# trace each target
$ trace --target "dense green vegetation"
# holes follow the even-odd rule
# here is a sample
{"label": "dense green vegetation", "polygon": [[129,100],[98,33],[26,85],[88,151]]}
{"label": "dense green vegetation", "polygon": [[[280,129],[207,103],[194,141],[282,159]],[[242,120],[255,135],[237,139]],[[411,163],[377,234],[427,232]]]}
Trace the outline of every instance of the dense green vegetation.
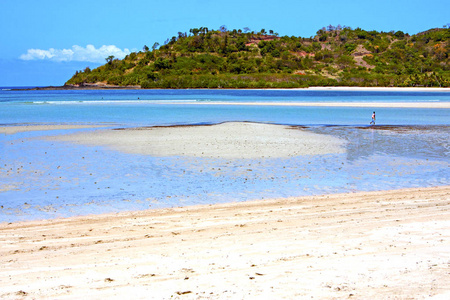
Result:
{"label": "dense green vegetation", "polygon": [[331,25],[318,31],[315,37],[306,38],[291,36],[280,37],[272,31],[251,32],[248,28],[241,30],[228,30],[223,26],[218,30],[210,30],[204,27],[191,29],[189,34],[180,32],[162,45],[155,43],[151,48],[144,46],[143,51],[131,53],[122,60],[116,59],[112,56],[106,58],[106,64],[93,70],[88,67],[82,71],[78,71],[65,85],[105,84],[123,86],[139,86],[143,88],[292,88],[314,86],[351,86],[450,87],[450,28],[437,28],[411,36],[401,31],[393,32],[379,32]]}

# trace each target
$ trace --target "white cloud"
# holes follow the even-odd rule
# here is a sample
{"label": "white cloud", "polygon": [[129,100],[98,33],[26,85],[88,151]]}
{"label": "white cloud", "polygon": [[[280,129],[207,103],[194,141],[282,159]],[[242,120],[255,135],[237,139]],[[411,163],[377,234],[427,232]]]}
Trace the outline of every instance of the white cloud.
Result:
{"label": "white cloud", "polygon": [[26,54],[22,54],[19,58],[23,60],[48,60],[60,62],[78,61],[85,62],[103,63],[108,56],[112,55],[116,58],[122,59],[132,51],[126,48],[122,50],[114,45],[104,45],[97,49],[92,45],[88,45],[85,47],[75,45],[70,49],[57,49],[51,48],[47,50],[37,49],[28,49]]}

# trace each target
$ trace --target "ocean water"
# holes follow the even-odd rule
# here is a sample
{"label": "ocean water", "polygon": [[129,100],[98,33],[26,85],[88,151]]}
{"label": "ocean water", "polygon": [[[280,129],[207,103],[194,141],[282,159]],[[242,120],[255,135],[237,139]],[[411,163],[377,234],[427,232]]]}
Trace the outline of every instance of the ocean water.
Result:
{"label": "ocean water", "polygon": [[[217,105],[213,106],[194,106],[193,103],[217,101],[226,103],[237,102],[309,102],[450,102],[450,92],[383,92],[343,91],[285,90],[124,90],[46,91],[11,91],[7,88],[0,88],[0,123],[7,124],[26,123],[112,123],[126,126],[213,123],[227,121],[245,121],[268,122],[284,124],[319,125],[367,125],[373,109],[369,108],[282,107],[257,106],[259,107]],[[448,123],[448,113],[442,110],[422,109],[393,109],[377,108],[380,124],[399,125],[436,125]]]}
{"label": "ocean water", "polygon": [[[375,108],[263,106],[267,102],[450,102],[450,92],[431,92],[272,90],[124,90],[72,91],[14,91],[9,88],[0,88],[0,125],[9,126],[28,124],[82,124],[105,125],[111,128],[162,125],[199,124],[212,124],[230,121],[246,121],[299,126],[316,133],[338,137],[346,141],[346,153],[302,156],[286,159],[244,159],[236,160],[176,157],[158,157],[120,153],[104,147],[92,147],[45,140],[45,136],[84,131],[92,129],[23,132],[10,135],[0,134],[0,222],[8,222],[144,209],[320,194],[445,185],[450,184],[449,157],[450,109]],[[225,105],[229,102],[258,102],[262,106]],[[370,127],[371,114],[376,109],[378,126]],[[196,105],[197,102],[224,102],[213,105]]]}

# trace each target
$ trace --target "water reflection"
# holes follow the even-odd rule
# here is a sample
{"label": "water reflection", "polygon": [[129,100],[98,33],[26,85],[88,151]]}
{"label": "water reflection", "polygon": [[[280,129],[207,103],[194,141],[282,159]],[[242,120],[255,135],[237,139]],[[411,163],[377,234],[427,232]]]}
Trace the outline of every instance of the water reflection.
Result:
{"label": "water reflection", "polygon": [[450,126],[440,125],[435,126],[369,126],[365,127],[343,126],[322,126],[310,127],[307,129],[316,133],[327,134],[339,137],[347,141],[347,160],[352,161],[369,157],[373,155],[402,156],[410,158],[425,159],[448,159],[450,152]]}

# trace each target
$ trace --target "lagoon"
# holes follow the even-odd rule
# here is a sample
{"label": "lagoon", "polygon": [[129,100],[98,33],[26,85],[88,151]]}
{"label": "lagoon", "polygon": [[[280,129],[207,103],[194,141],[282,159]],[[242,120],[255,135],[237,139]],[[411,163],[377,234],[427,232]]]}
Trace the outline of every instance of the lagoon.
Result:
{"label": "lagoon", "polygon": [[[143,209],[219,203],[296,196],[448,185],[450,181],[449,162],[450,110],[445,108],[376,107],[375,103],[450,103],[450,92],[298,90],[96,90],[74,91],[12,91],[4,88],[0,92],[0,123],[3,128],[17,127],[27,125],[78,125],[105,126],[101,128],[79,128],[31,131],[27,130],[12,134],[0,133],[0,222],[42,219]],[[57,140],[48,137],[78,133],[95,134],[101,130],[144,128],[158,126],[219,124],[224,122],[249,122],[293,126],[297,129],[342,141],[346,149],[341,153],[312,154],[289,157],[253,158],[223,158],[176,156],[159,156],[119,151],[104,145],[90,145]],[[266,105],[270,103],[364,103],[363,107],[339,107],[280,105]],[[373,109],[377,114],[377,127],[368,126]]]}

